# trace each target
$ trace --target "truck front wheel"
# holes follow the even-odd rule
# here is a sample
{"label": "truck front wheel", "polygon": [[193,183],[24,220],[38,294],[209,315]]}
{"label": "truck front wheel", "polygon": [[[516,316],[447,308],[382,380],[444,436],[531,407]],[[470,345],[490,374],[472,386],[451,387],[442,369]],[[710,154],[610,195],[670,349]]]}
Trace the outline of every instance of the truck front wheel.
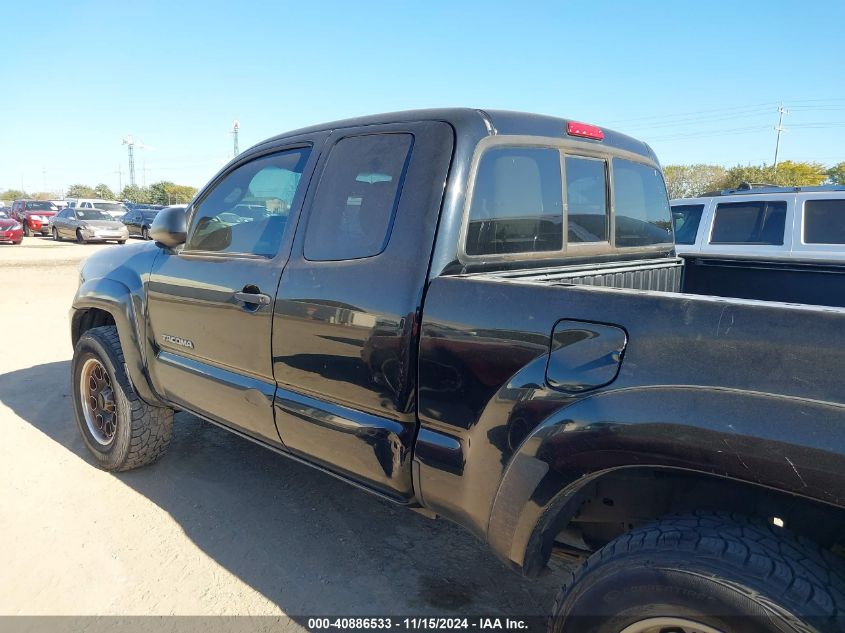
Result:
{"label": "truck front wheel", "polygon": [[139,398],[125,372],[124,358],[116,326],[103,326],[86,331],[80,338],[75,348],[71,366],[72,396],[76,422],[87,447],[101,468],[111,471],[125,471],[154,462],[166,451],[172,435],[173,409],[148,405]]}
{"label": "truck front wheel", "polygon": [[554,633],[727,633],[731,631],[766,632],[841,631],[845,616],[845,574],[837,557],[777,526],[720,513],[698,513],[668,517],[629,531],[591,555],[557,596],[549,628]]}

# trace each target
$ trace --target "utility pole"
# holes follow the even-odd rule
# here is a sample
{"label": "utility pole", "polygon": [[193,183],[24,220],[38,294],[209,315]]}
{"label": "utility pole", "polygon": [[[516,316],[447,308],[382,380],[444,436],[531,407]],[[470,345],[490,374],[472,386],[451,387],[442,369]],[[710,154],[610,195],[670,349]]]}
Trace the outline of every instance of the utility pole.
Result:
{"label": "utility pole", "polygon": [[232,125],[231,133],[233,136],[233,157],[235,157],[239,154],[238,137],[240,127],[239,120],[235,119]]}
{"label": "utility pole", "polygon": [[46,179],[46,166],[42,165],[42,191],[47,192]]}
{"label": "utility pole", "polygon": [[122,168],[120,164],[118,164],[118,168],[116,172],[118,175],[119,179],[118,196],[123,189],[122,182]]}
{"label": "utility pole", "polygon": [[779,145],[781,133],[786,131],[782,124],[784,115],[789,113],[789,111],[785,109],[782,103],[781,103],[778,109],[779,117],[778,125],[774,128],[777,132],[776,139],[776,143],[773,168],[774,167],[776,170],[778,162]]}

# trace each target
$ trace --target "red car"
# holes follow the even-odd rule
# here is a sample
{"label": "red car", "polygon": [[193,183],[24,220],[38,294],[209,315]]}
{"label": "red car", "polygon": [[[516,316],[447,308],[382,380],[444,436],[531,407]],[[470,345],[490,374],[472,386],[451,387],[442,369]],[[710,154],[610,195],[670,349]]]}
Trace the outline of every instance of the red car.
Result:
{"label": "red car", "polygon": [[18,221],[10,218],[5,211],[0,210],[0,242],[11,242],[16,245],[21,244],[23,237],[23,227]]}
{"label": "red car", "polygon": [[24,234],[28,236],[39,233],[44,236],[49,235],[49,228],[48,224],[51,218],[58,213],[58,207],[50,201],[24,200],[15,200],[12,205],[10,217],[20,222],[23,226]]}

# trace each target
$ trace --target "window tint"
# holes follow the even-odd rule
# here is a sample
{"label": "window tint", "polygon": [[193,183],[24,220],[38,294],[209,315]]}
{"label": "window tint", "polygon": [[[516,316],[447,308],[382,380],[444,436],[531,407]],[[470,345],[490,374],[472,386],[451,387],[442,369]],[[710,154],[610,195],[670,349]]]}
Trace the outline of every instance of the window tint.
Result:
{"label": "window tint", "polygon": [[829,199],[827,200],[807,200],[804,204],[804,242],[810,244],[845,244],[845,199]]}
{"label": "window tint", "polygon": [[569,243],[600,242],[608,240],[607,170],[605,161],[567,156],[565,160],[565,168],[567,199],[567,239]]}
{"label": "window tint", "polygon": [[332,149],[315,194],[305,237],[304,252],[306,259],[316,261],[355,259],[377,255],[383,251],[388,242],[405,172],[413,142],[413,136],[409,134],[374,134],[341,139]]}
{"label": "window tint", "polygon": [[645,164],[618,158],[613,158],[613,179],[615,214],[615,244],[619,247],[645,246],[655,244],[671,243],[673,241],[671,229],[671,215],[663,177],[658,169]]}
{"label": "window tint", "polygon": [[53,211],[58,210],[56,206],[50,202],[34,201],[32,202],[26,202],[26,208],[33,210]]}
{"label": "window tint", "polygon": [[673,225],[675,236],[675,242],[679,244],[694,244],[695,242],[704,207],[703,203],[693,205],[676,205],[671,207]]}
{"label": "window tint", "polygon": [[465,248],[468,255],[477,255],[553,251],[563,249],[562,210],[562,187],[559,152],[553,149],[539,148],[508,148],[489,149],[481,158],[476,175]]}
{"label": "window tint", "polygon": [[783,245],[786,210],[786,201],[752,201],[717,204],[710,243]]}
{"label": "window tint", "polygon": [[230,173],[206,196],[196,205],[185,250],[243,253],[272,257],[277,253],[288,224],[288,215],[310,152],[310,148],[300,148],[259,158],[239,167]]}
{"label": "window tint", "polygon": [[80,210],[76,211],[76,218],[80,220],[105,220],[109,221],[114,220],[112,216],[104,211],[97,209],[87,209],[85,210]]}

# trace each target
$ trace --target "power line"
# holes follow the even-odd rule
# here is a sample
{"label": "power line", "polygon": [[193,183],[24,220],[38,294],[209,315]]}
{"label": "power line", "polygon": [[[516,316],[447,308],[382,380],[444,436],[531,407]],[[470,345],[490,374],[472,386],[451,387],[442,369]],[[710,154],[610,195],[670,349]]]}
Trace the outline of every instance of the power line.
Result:
{"label": "power line", "polygon": [[765,102],[763,103],[746,105],[695,111],[691,111],[671,114],[663,114],[651,115],[622,119],[610,120],[606,123],[622,123],[630,121],[636,121],[656,119],[663,119],[679,117],[684,117],[702,114],[747,110],[753,108],[771,107],[772,102]]}
{"label": "power line", "polygon": [[706,137],[727,136],[738,134],[764,130],[769,129],[769,125],[758,125],[756,126],[748,126],[726,129],[722,129],[718,131],[704,131],[681,134],[673,134],[664,136],[652,137],[646,139],[650,142],[654,141],[673,140],[677,140]]}

